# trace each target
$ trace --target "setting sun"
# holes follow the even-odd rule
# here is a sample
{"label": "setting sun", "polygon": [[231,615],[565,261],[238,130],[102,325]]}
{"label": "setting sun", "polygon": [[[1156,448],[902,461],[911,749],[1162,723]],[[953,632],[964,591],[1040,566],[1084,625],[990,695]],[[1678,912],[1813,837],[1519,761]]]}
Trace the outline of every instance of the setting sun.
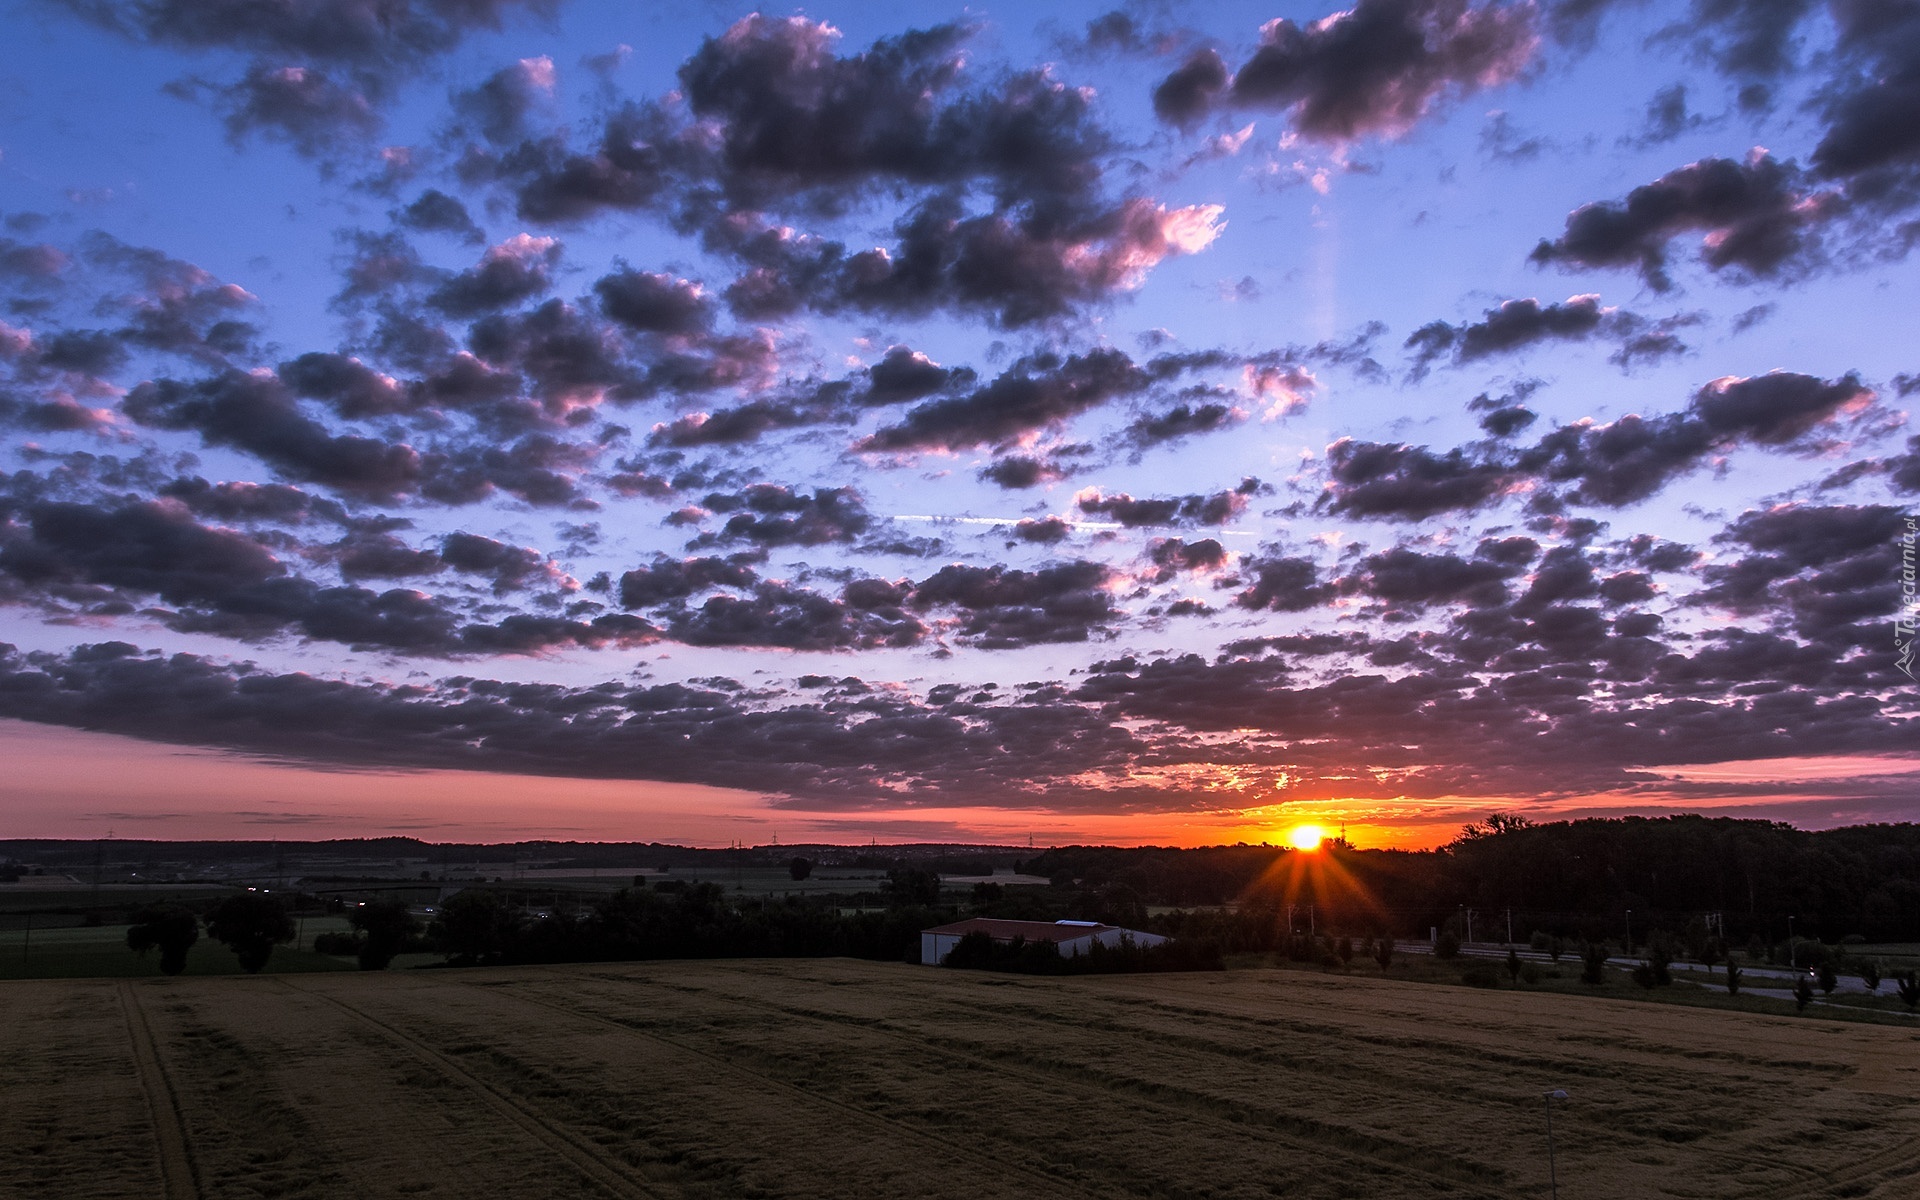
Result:
{"label": "setting sun", "polygon": [[1318,848],[1324,835],[1321,827],[1316,825],[1302,825],[1294,828],[1289,835],[1290,845],[1301,850],[1313,850]]}

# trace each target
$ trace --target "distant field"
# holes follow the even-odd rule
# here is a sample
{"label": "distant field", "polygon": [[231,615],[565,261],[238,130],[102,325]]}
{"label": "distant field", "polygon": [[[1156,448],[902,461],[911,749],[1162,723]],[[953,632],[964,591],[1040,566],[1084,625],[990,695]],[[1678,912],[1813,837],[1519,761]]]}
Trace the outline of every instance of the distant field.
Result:
{"label": "distant field", "polygon": [[80,1197],[789,1197],[1526,1197],[1547,1195],[1543,1091],[1571,1093],[1553,1117],[1562,1197],[1911,1197],[1920,1165],[1920,1034],[1898,1028],[1286,971],[1039,979],[840,960],[765,960],[217,979],[38,981],[0,986],[0,1195]]}

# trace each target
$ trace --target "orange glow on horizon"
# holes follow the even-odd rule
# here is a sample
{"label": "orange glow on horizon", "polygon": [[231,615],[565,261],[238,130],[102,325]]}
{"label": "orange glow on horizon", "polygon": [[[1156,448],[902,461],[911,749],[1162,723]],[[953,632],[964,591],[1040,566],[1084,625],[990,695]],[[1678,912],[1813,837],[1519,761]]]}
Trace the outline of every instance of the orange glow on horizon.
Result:
{"label": "orange glow on horizon", "polygon": [[[1305,797],[1246,807],[1240,797],[1219,797],[1212,806],[1124,809],[1049,807],[1043,799],[969,803],[916,792],[884,807],[832,808],[745,791],[689,784],[534,776],[455,770],[342,769],[0,719],[0,758],[9,764],[0,784],[0,837],[37,838],[274,839],[310,840],[411,834],[428,842],[657,841],[686,845],[962,843],[1041,848],[1072,845],[1198,847],[1240,844],[1306,847],[1294,839],[1311,827],[1325,852],[1330,830],[1342,830],[1353,849],[1424,851],[1449,842],[1466,825],[1496,811],[1519,812],[1537,821],[1682,813],[1780,819],[1780,806],[1821,800],[1813,781],[1875,774],[1920,776],[1920,759],[1893,755],[1795,759],[1666,769],[1672,775],[1777,782],[1776,796],[1716,797],[1660,780],[1617,792],[1575,796]],[[1815,829],[1887,818],[1834,799],[1808,822],[1803,812],[1792,823]],[[1343,857],[1319,852],[1302,862]]]}

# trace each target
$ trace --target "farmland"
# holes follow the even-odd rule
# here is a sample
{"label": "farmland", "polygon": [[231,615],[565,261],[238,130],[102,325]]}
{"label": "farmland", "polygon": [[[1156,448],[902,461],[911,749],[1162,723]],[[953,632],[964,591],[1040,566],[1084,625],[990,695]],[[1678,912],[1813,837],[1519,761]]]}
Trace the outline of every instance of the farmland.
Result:
{"label": "farmland", "polygon": [[1546,1196],[1543,1091],[1566,1089],[1553,1119],[1562,1196],[1904,1196],[1920,1166],[1920,1035],[1900,1028],[1277,971],[1040,980],[835,959],[696,962],[165,980],[33,980],[0,985],[0,1194],[76,1197],[731,1196]]}

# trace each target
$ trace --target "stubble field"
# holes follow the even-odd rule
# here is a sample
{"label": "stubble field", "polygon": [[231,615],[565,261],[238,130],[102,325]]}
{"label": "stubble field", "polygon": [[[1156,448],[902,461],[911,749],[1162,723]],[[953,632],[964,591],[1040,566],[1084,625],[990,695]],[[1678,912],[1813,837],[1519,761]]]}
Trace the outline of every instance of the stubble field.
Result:
{"label": "stubble field", "polygon": [[18,981],[0,986],[0,1196],[221,1198],[232,1197],[985,1197],[1546,1196],[1548,1189],[1543,1092],[1567,1090],[1552,1119],[1562,1197],[1920,1196],[1920,1033],[1898,1028],[1263,970],[1191,975],[1038,979],[839,960],[763,960],[215,979]]}

